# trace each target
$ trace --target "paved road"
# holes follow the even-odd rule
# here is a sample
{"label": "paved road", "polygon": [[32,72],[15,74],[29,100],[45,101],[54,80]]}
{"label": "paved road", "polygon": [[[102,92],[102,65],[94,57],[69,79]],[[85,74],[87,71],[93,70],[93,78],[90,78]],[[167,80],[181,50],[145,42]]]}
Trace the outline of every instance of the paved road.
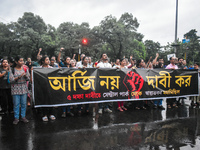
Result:
{"label": "paved road", "polygon": [[[123,112],[119,112],[115,109],[117,108],[116,103],[113,104],[113,114],[104,113],[103,115],[96,115],[94,118],[92,113],[86,114],[82,114],[82,116],[75,115],[74,117],[61,118],[61,108],[56,108],[56,121],[42,122],[40,113],[30,108],[27,109],[27,117],[30,121],[27,125],[21,122],[17,125],[12,125],[13,118],[13,114],[0,116],[0,150],[69,150],[121,150],[144,149],[182,149],[186,150],[191,149],[200,149],[200,109],[191,109],[189,106],[189,99],[185,100],[184,105],[177,108],[161,110],[156,109],[138,110],[133,110],[131,106],[129,106],[127,111]],[[166,107],[165,100],[162,106]]]}

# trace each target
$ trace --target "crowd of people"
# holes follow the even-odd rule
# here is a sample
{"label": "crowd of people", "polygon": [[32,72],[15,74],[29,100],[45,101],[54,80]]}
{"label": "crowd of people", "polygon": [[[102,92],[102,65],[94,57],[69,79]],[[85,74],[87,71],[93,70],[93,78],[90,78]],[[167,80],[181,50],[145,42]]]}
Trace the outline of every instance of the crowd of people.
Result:
{"label": "crowd of people", "polygon": [[[37,57],[37,61],[33,62],[30,57],[25,61],[23,57],[17,56],[14,60],[7,57],[2,57],[0,65],[0,106],[1,108],[0,115],[4,115],[8,113],[14,113],[14,119],[13,124],[17,125],[20,120],[25,123],[29,122],[26,116],[26,108],[31,105],[31,84],[32,80],[30,75],[33,67],[50,68],[60,68],[64,67],[71,68],[104,68],[131,69],[155,69],[159,68],[168,69],[199,69],[199,64],[194,62],[194,66],[187,66],[186,62],[183,58],[179,58],[171,57],[168,65],[164,64],[164,59],[160,57],[158,53],[156,53],[156,57],[152,60],[151,56],[147,63],[142,59],[135,60],[131,55],[129,59],[124,57],[122,59],[118,59],[114,62],[109,63],[109,59],[106,53],[102,53],[100,60],[93,63],[91,57],[81,54],[80,58],[81,60],[77,62],[75,58],[76,56],[74,53],[73,58],[67,57],[69,56],[62,57],[62,52],[65,48],[61,48],[57,58],[57,60],[55,56],[50,57],[41,55],[42,48],[40,48]],[[163,99],[156,100],[152,99],[152,101],[134,101],[130,103],[136,110],[145,109],[151,105],[153,106],[153,109],[159,109],[164,110],[165,108],[162,104]],[[93,111],[102,115],[103,111],[111,114],[113,109],[110,103],[99,103],[94,105]],[[56,120],[56,116],[54,114],[54,107],[48,108],[41,108],[42,120],[45,122],[49,120]],[[174,98],[167,99],[167,109],[176,108],[181,104],[181,100],[186,97],[180,97],[178,101]],[[75,116],[70,110],[75,106],[67,106],[65,107],[61,107],[62,111],[62,117],[64,118],[67,116]],[[78,114],[81,115],[84,106],[86,112],[89,113],[90,104],[80,105],[76,106]],[[199,96],[189,98],[191,99],[191,107],[199,107]],[[127,109],[124,104],[124,102],[117,102],[118,106],[117,110],[120,112],[126,111]]]}

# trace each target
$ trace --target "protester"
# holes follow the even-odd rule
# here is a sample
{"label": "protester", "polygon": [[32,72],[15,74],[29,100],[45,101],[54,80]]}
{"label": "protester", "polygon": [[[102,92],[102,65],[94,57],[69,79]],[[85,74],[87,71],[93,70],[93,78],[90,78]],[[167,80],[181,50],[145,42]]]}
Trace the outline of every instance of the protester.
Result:
{"label": "protester", "polygon": [[76,64],[75,60],[70,60],[70,64],[72,68],[77,68],[76,65]]}
{"label": "protester", "polygon": [[7,113],[7,110],[10,114],[13,110],[13,105],[11,93],[11,87],[9,79],[10,75],[10,67],[8,61],[7,57],[6,59],[5,57],[3,60],[2,58],[0,69],[0,105],[2,110],[0,111],[0,115],[3,115]]}
{"label": "protester", "polygon": [[[71,66],[70,61],[71,63],[71,58],[67,56],[66,55],[64,63],[62,62],[60,58],[61,58],[61,54],[64,49],[65,48],[61,48],[58,56],[58,62],[60,67],[65,67],[70,68]],[[63,111],[62,116],[64,119],[66,116],[66,108],[67,108],[67,115],[72,116],[73,118],[74,115],[71,111],[70,106],[65,107],[63,107]]]}
{"label": "protester", "polygon": [[[108,57],[106,53],[103,53],[101,56],[101,62],[97,64],[96,68],[112,68],[111,64],[108,62]],[[112,110],[110,110],[107,103],[106,102],[104,111],[110,113],[112,113]],[[99,102],[99,109],[98,113],[101,114],[102,114],[103,107],[101,102],[100,104]]]}
{"label": "protester", "polygon": [[92,58],[90,57],[88,57],[88,64],[90,67],[91,68],[95,67],[94,66],[93,61],[92,63]]}
{"label": "protester", "polygon": [[[44,107],[40,110],[42,110],[42,116],[43,114],[42,120],[45,122],[49,121],[48,120],[48,115],[51,120],[56,120],[56,118],[53,114],[53,107],[48,107],[50,108],[46,107],[44,109]],[[47,56],[43,56],[40,60],[40,62],[41,66],[39,67],[44,68],[54,68],[49,65],[50,64],[49,57]]]}
{"label": "protester", "polygon": [[[163,58],[159,58],[159,60],[158,58],[159,56],[158,52],[157,54],[156,52],[156,56],[152,63],[153,65],[154,70],[156,68],[164,68],[164,62]],[[158,59],[158,61],[157,63],[157,58]]]}
{"label": "protester", "polygon": [[[176,63],[176,58],[174,57],[170,57],[170,64],[165,68],[168,69],[174,69],[172,70],[177,69],[178,69],[178,66],[174,63]],[[168,99],[167,100],[167,106],[169,109],[173,107],[177,108],[178,107],[176,103],[176,98],[170,98]]]}
{"label": "protester", "polygon": [[50,60],[50,66],[54,67],[55,68],[59,68],[59,66],[57,62],[56,61],[56,57],[54,56],[52,56]]}
{"label": "protester", "polygon": [[178,66],[177,64],[178,68],[179,69],[184,69],[185,66],[183,64],[183,58],[178,58]]}
{"label": "protester", "polygon": [[[124,112],[122,111],[126,110],[128,109],[124,107],[124,102],[122,101],[118,101],[118,108],[117,108],[120,112]],[[125,58],[123,58],[120,60],[120,64],[119,69],[127,69],[126,62]],[[112,68],[116,68],[119,66],[115,66]]]}
{"label": "protester", "polygon": [[136,66],[135,59],[133,58],[131,59],[130,60],[131,65],[130,63],[127,67],[129,68],[136,69]]}
{"label": "protester", "polygon": [[[91,68],[93,67],[89,65],[89,57],[86,56],[82,58],[82,64],[78,67],[81,68]],[[89,113],[89,104],[85,104],[85,109],[86,113]],[[82,112],[81,111],[82,105],[78,105],[78,112],[80,116]]]}
{"label": "protester", "polygon": [[115,65],[115,68],[120,68],[120,59],[116,59],[115,63],[114,67]]}
{"label": "protester", "polygon": [[78,68],[81,64],[82,66],[82,60],[84,56],[85,58],[85,54],[81,54],[80,60],[81,59],[78,63],[77,61],[76,67]]}
{"label": "protester", "polygon": [[192,65],[190,65],[189,69],[192,70],[194,69],[194,66]]}
{"label": "protester", "polygon": [[[193,108],[194,107],[199,108],[200,102],[200,96],[192,96],[190,97],[191,101],[191,107]],[[199,63],[195,62],[194,65],[194,69],[197,69],[199,73],[199,81],[200,79],[200,70]],[[200,89],[200,85],[199,86],[199,91]],[[199,93],[200,95],[200,90]],[[200,83],[200,81],[198,82]]]}
{"label": "protester", "polygon": [[37,56],[37,60],[39,61],[42,57],[42,55],[40,54],[42,50],[42,48],[39,48],[39,50]]}
{"label": "protester", "polygon": [[186,60],[183,60],[184,69],[188,69],[187,65],[186,64]]}
{"label": "protester", "polygon": [[[134,102],[134,106],[136,110],[143,109],[145,110],[147,108],[143,105],[145,104],[144,101],[140,100],[141,101],[136,101]],[[137,62],[137,66],[135,66],[139,69],[145,69],[145,63],[143,59],[139,59]]]}
{"label": "protester", "polygon": [[[157,60],[159,56],[159,55],[157,52],[156,55],[155,60],[154,58],[152,65],[153,63],[153,68],[155,69],[160,68],[164,68],[164,62],[162,58],[159,58],[158,64],[156,64]],[[153,109],[154,108],[155,109],[160,108],[158,109],[164,110],[165,109],[162,105],[162,103],[163,99],[158,99],[160,100],[155,100],[153,101],[154,105]]]}
{"label": "protester", "polygon": [[29,58],[28,56],[27,61],[25,65],[28,66],[30,75],[31,73],[31,69],[33,65],[30,57]]}
{"label": "protester", "polygon": [[55,62],[55,59],[53,58],[51,58],[50,65],[51,67],[58,68],[58,66]]}
{"label": "protester", "polygon": [[61,53],[64,49],[65,48],[61,48],[58,56],[58,60],[59,66],[63,67],[67,67],[67,68],[71,67],[70,63],[71,59],[69,56],[66,56],[64,59],[64,64],[61,60]]}
{"label": "protester", "polygon": [[14,118],[13,124],[18,124],[19,120],[20,108],[21,106],[21,121],[25,122],[23,123],[27,123],[29,122],[26,118],[26,111],[27,99],[28,87],[26,81],[29,81],[30,77],[29,71],[23,68],[24,63],[24,59],[22,57],[18,56],[15,59],[14,69],[13,70],[10,77],[12,82],[11,85],[11,93],[13,97],[14,111]]}
{"label": "protester", "polygon": [[56,62],[56,58],[57,57],[53,56],[52,55],[51,60],[54,60],[55,67],[59,67],[58,63]]}
{"label": "protester", "polygon": [[[187,68],[186,65],[183,64],[185,63],[183,58],[178,58],[178,66],[177,64],[179,70],[180,69],[186,69]],[[182,105],[185,98],[186,100],[186,97],[185,97],[179,97],[178,102],[177,100],[177,105]],[[182,104],[181,102],[182,99]]]}

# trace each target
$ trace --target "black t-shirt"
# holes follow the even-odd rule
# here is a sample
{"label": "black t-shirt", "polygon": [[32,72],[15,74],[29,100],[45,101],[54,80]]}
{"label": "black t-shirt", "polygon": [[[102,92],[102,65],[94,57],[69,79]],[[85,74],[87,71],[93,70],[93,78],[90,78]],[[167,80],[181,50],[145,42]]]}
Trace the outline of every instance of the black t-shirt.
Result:
{"label": "black t-shirt", "polygon": [[[0,89],[7,89],[11,88],[11,86],[8,82],[7,80],[8,76],[8,73],[7,73],[2,77],[0,79]],[[0,72],[1,74],[5,72],[7,71],[2,68],[0,68]]]}
{"label": "black t-shirt", "polygon": [[179,69],[184,69],[185,66],[181,64],[179,64],[177,65]]}
{"label": "black t-shirt", "polygon": [[31,71],[31,69],[33,65],[31,61],[31,64],[29,66],[29,62],[28,62],[24,65],[28,66],[29,70],[29,74]]}
{"label": "black t-shirt", "polygon": [[[164,65],[160,64],[156,65],[153,65],[154,70],[155,69],[158,68],[164,68]],[[161,65],[162,65],[162,66],[161,67]]]}

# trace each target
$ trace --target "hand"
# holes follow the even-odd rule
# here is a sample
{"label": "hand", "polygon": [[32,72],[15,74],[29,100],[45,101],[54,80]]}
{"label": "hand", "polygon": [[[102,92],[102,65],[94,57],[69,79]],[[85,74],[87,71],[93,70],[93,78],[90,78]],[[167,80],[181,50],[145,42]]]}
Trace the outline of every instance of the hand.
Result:
{"label": "hand", "polygon": [[60,50],[62,52],[64,50],[63,46]]}
{"label": "hand", "polygon": [[8,63],[7,71],[10,71],[10,65]]}
{"label": "hand", "polygon": [[122,69],[118,66],[116,66],[117,69]]}
{"label": "hand", "polygon": [[156,57],[159,57],[159,55],[160,54],[156,53]]}
{"label": "hand", "polygon": [[24,73],[23,73],[18,77],[20,78],[26,75],[25,71]]}
{"label": "hand", "polygon": [[39,48],[40,53],[42,50],[42,48]]}
{"label": "hand", "polygon": [[73,54],[74,58],[76,55],[77,54]]}

